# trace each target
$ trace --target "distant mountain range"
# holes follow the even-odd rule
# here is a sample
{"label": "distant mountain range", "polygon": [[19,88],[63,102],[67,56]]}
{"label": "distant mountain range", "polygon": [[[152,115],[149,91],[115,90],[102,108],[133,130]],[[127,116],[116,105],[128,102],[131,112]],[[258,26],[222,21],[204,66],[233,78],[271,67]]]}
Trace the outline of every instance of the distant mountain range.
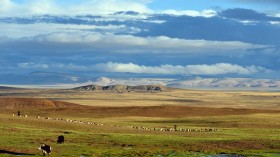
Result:
{"label": "distant mountain range", "polygon": [[196,79],[177,80],[169,82],[168,82],[167,86],[181,88],[280,88],[280,80],[263,79],[243,78],[194,78]]}
{"label": "distant mountain range", "polygon": [[75,90],[86,91],[97,91],[114,92],[122,93],[129,92],[159,92],[168,91],[168,88],[163,86],[157,85],[139,85],[135,86],[123,85],[110,85],[106,86],[90,85],[85,85],[87,86],[83,86],[79,87],[73,89]]}
{"label": "distant mountain range", "polygon": [[241,78],[208,78],[200,77],[178,78],[140,78],[118,77],[91,77],[87,76],[57,73],[43,72],[35,72],[28,74],[24,75],[8,74],[0,74],[0,85],[4,86],[9,85],[46,85],[67,85],[67,87],[76,87],[90,85],[102,86],[123,85],[129,86],[150,85],[155,85],[171,87],[180,88],[210,88],[227,89],[234,88],[232,89],[249,88],[257,88],[280,89],[280,80],[268,79]]}
{"label": "distant mountain range", "polygon": [[169,87],[182,88],[219,88],[223,89],[224,88],[228,89],[233,88],[273,88],[275,89],[280,88],[280,80],[263,79],[243,78],[199,78],[201,77],[182,79],[172,79],[150,78],[137,78],[131,79],[133,78],[127,79],[112,79],[104,77],[102,77],[91,83],[97,85],[120,85],[118,84],[125,85],[130,85],[134,86],[141,85],[160,85]]}

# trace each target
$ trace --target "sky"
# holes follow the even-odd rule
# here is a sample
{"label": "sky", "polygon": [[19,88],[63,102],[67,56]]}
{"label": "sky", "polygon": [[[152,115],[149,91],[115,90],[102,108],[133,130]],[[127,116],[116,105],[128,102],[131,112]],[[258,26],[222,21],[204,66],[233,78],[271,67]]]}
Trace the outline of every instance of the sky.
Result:
{"label": "sky", "polygon": [[127,74],[140,76],[179,77],[191,76],[226,77],[245,77],[278,79],[280,70],[280,1],[276,0],[161,0],[0,0],[0,74],[26,74],[38,71],[61,73],[80,74],[93,76],[98,73],[120,76]]}

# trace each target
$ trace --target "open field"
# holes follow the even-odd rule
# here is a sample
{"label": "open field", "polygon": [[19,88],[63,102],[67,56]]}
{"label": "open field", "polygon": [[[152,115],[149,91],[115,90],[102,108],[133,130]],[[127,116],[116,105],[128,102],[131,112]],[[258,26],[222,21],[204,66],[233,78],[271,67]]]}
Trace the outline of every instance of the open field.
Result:
{"label": "open field", "polygon": [[163,106],[161,105],[182,106],[207,107],[216,108],[229,108],[264,109],[280,110],[280,92],[268,92],[254,91],[250,92],[242,91],[213,91],[191,90],[186,90],[174,89],[166,92],[150,93],[144,93],[128,92],[124,93],[108,92],[83,91],[71,90],[49,90],[45,89],[39,90],[40,89],[34,90],[27,89],[25,90],[0,90],[0,98],[2,97],[21,98],[19,97],[28,98],[46,98],[54,100],[58,100],[68,102],[84,105],[91,106],[119,106],[123,107],[128,106]]}
{"label": "open field", "polygon": [[[173,89],[167,92],[149,93],[138,93],[134,92],[126,93],[80,91],[68,90],[32,90],[6,89],[0,91],[0,131],[1,135],[0,146],[0,156],[13,156],[17,155],[28,156],[41,156],[41,152],[36,149],[40,143],[46,143],[52,146],[53,151],[50,156],[71,156],[75,157],[102,156],[204,156],[210,155],[215,156],[222,154],[238,154],[244,156],[280,156],[280,93],[275,92],[203,91]],[[65,135],[65,144],[56,144],[56,138],[60,135]],[[16,113],[19,109],[22,115],[29,115],[26,117],[11,116]],[[174,128],[174,125],[178,126],[175,132]]]}

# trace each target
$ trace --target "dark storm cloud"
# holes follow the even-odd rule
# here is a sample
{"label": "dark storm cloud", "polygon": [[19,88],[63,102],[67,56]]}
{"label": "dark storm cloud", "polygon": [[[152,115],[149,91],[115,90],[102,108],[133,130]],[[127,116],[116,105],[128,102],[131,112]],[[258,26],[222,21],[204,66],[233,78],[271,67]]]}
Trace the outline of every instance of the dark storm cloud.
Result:
{"label": "dark storm cloud", "polygon": [[[216,41],[239,41],[249,43],[271,45],[279,44],[280,38],[280,29],[279,25],[273,25],[268,21],[273,19],[279,21],[279,18],[275,18],[269,17],[264,14],[249,10],[237,9],[228,10],[221,12],[219,16],[209,18],[199,17],[181,16],[161,15],[154,17],[167,22],[160,24],[153,24],[146,26],[148,31],[139,33],[136,35],[143,36],[167,36],[172,38],[193,39],[202,39]],[[243,23],[240,19],[245,20],[253,20],[251,19],[259,20],[259,22],[251,24]]]}
{"label": "dark storm cloud", "polygon": [[280,21],[280,18],[278,17],[276,17],[270,16],[264,13],[260,13],[254,10],[248,9],[236,8],[234,9],[228,9],[220,12],[219,15],[219,16],[233,19],[246,20],[263,21],[265,22],[270,21]]}

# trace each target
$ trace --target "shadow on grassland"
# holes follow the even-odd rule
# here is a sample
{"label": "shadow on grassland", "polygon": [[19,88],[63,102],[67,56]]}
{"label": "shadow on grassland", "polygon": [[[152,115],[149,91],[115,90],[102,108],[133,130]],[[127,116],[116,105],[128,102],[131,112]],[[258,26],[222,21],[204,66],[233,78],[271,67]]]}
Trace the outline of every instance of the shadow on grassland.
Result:
{"label": "shadow on grassland", "polygon": [[35,154],[19,153],[17,152],[8,151],[4,150],[0,150],[0,154],[6,154],[20,156],[25,156],[26,155],[31,156],[35,156]]}

